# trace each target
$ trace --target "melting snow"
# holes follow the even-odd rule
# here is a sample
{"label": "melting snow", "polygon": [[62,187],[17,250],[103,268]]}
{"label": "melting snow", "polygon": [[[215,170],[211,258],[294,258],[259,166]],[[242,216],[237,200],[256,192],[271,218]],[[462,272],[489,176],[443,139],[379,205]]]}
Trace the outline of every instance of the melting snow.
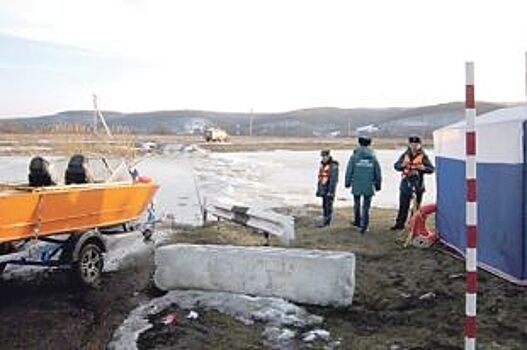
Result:
{"label": "melting snow", "polygon": [[[193,291],[171,291],[162,297],[154,299],[147,303],[133,310],[125,321],[115,332],[112,340],[108,346],[109,349],[136,349],[136,342],[140,334],[153,326],[146,320],[149,315],[157,314],[171,305],[175,304],[184,309],[192,309],[198,305],[202,308],[215,310],[232,316],[249,326],[255,322],[261,322],[266,326],[263,335],[266,339],[269,346],[280,348],[288,347],[295,338],[299,329],[317,325],[323,322],[322,317],[308,313],[305,309],[279,298],[259,297],[253,297],[245,295],[219,292]],[[329,332],[325,338],[329,339]],[[317,330],[318,334],[323,331]]]}

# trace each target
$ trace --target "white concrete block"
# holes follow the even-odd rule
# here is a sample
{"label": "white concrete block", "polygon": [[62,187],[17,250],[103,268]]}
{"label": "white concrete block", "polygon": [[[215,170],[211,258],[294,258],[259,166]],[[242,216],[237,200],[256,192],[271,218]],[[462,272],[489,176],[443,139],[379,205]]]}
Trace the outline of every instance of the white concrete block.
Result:
{"label": "white concrete block", "polygon": [[212,245],[175,244],[157,248],[155,256],[156,271],[154,277],[156,285],[162,290],[185,289],[211,290],[247,294],[251,295],[279,297],[300,303],[343,306],[351,305],[355,286],[355,257],[353,253],[346,252],[260,247],[251,247]]}

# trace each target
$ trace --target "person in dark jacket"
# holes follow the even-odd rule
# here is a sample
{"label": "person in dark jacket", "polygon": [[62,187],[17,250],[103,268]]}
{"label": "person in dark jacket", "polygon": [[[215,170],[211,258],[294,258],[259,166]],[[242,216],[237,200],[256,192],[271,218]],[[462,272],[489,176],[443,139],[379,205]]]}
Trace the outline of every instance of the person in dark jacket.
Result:
{"label": "person in dark jacket", "polygon": [[87,158],[80,154],[74,154],[70,159],[65,174],[65,185],[73,184],[77,184],[92,183],[93,180],[90,174],[87,162]]}
{"label": "person in dark jacket", "polygon": [[28,178],[29,186],[34,187],[52,186],[57,184],[53,180],[50,173],[49,168],[49,162],[45,159],[39,156],[38,156],[31,159],[29,167],[29,173]]}
{"label": "person in dark jacket", "polygon": [[318,176],[318,180],[316,196],[322,198],[323,214],[324,217],[322,226],[327,226],[331,223],[333,211],[333,204],[335,196],[336,187],[338,182],[338,162],[332,159],[329,150],[324,150],[320,152],[322,158]]}
{"label": "person in dark jacket", "polygon": [[[380,191],[382,179],[381,170],[379,163],[373,151],[369,147],[372,140],[368,137],[359,137],[358,141],[360,146],[354,150],[352,155],[349,160],[347,167],[345,179],[345,188],[351,187],[354,200],[354,218],[353,225],[360,228],[360,232],[363,233],[367,231],[369,224],[369,214],[372,197],[376,191]],[[362,216],[361,213],[361,198],[362,200]]]}
{"label": "person in dark jacket", "polygon": [[394,165],[395,170],[402,173],[402,178],[400,184],[399,209],[395,224],[391,229],[396,230],[404,229],[406,222],[412,196],[415,195],[417,207],[419,207],[422,201],[423,193],[425,192],[424,175],[433,173],[435,169],[429,158],[422,149],[421,140],[418,136],[413,136],[409,138],[409,147],[399,158]]}

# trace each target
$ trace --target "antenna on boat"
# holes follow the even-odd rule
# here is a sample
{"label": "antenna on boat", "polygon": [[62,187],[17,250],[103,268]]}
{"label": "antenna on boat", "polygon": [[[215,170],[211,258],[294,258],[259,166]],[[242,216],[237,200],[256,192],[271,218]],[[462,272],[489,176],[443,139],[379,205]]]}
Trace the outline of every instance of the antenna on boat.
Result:
{"label": "antenna on boat", "polygon": [[94,114],[94,132],[97,133],[98,119],[100,119],[103,125],[108,136],[111,137],[113,136],[109,128],[103,115],[99,109],[98,110],[97,99],[97,95],[93,94]]}

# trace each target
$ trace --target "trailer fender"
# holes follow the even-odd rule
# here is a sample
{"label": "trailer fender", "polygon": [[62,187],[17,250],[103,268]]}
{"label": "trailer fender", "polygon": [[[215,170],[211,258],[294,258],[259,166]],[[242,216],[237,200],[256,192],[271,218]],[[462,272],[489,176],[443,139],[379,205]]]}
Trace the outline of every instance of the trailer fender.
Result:
{"label": "trailer fender", "polygon": [[90,242],[96,244],[100,248],[103,253],[106,252],[106,246],[103,238],[100,232],[96,230],[89,230],[91,231],[86,231],[75,233],[70,236],[68,246],[63,253],[60,259],[69,264],[73,263],[77,261],[81,250],[84,245]]}

